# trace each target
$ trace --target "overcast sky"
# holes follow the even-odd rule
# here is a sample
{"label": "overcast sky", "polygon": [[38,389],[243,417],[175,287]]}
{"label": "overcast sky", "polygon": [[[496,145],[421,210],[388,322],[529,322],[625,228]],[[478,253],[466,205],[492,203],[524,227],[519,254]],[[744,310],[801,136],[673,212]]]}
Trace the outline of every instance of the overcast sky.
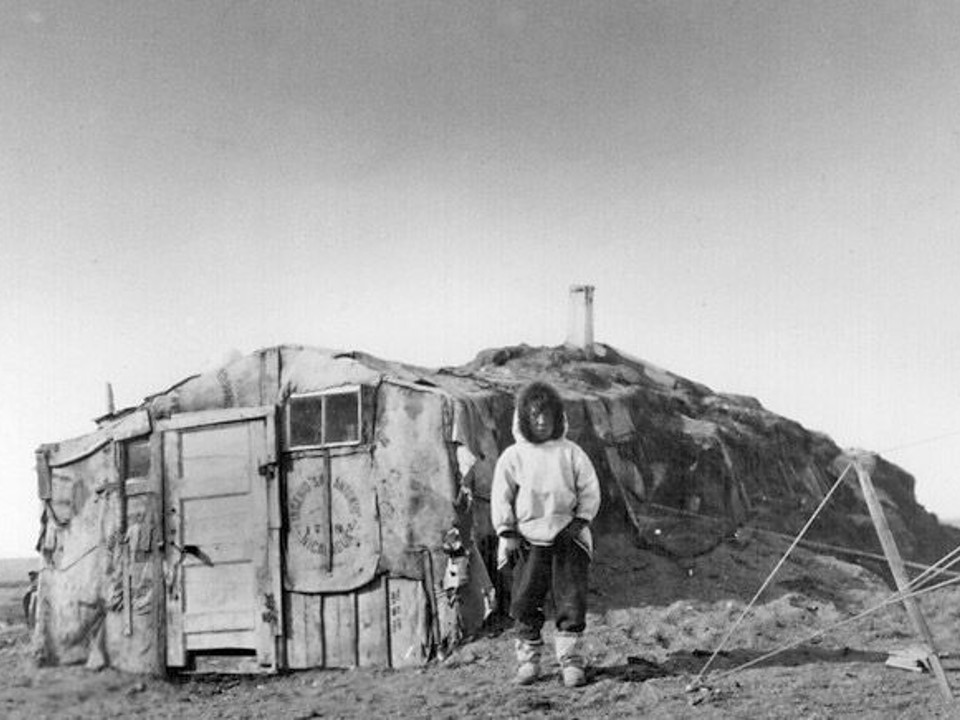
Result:
{"label": "overcast sky", "polygon": [[112,381],[119,406],[131,405],[226,356],[284,342],[363,350],[386,358],[433,366],[461,364],[482,348],[518,343],[553,346],[564,341],[569,284],[596,285],[596,339],[721,391],[743,393],[844,445],[876,449],[917,477],[919,500],[943,517],[960,517],[960,389],[960,3],[927,1],[481,2],[54,2],[0,2],[0,556],[29,555],[39,530],[33,452],[38,445],[89,432],[106,408],[104,384]]}

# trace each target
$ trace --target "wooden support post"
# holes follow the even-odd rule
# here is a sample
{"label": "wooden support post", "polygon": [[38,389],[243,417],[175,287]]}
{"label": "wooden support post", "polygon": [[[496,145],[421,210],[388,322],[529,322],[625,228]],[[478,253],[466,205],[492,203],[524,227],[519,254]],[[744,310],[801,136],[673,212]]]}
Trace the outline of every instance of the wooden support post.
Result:
{"label": "wooden support post", "polygon": [[332,463],[329,450],[324,450],[324,482],[325,514],[324,521],[326,524],[325,532],[326,552],[324,560],[326,564],[325,570],[328,574],[332,574],[334,569],[334,545],[333,498],[332,489],[333,485],[332,470]]}
{"label": "wooden support post", "polygon": [[[858,476],[861,488],[885,555],[898,589],[902,594],[910,591],[909,582],[901,555],[891,532],[878,497],[869,475],[859,462],[854,461],[853,465]],[[913,626],[925,646],[930,664],[945,700],[953,702],[953,695],[936,650],[932,634],[921,613],[915,598],[911,596],[903,598],[902,602]]]}
{"label": "wooden support post", "polygon": [[133,577],[134,549],[127,537],[122,547],[123,559],[122,568],[123,566],[123,636],[131,636],[133,633],[134,614],[133,607]]}
{"label": "wooden support post", "polygon": [[[133,601],[132,580],[132,554],[129,535],[129,503],[127,494],[126,481],[128,463],[127,448],[122,442],[114,441],[113,453],[114,461],[113,476],[118,495],[118,538],[120,569],[122,583],[121,587],[123,608],[123,621],[122,632],[124,636],[131,636],[133,632],[133,612],[132,605]],[[112,389],[108,383],[109,394],[112,400]]]}

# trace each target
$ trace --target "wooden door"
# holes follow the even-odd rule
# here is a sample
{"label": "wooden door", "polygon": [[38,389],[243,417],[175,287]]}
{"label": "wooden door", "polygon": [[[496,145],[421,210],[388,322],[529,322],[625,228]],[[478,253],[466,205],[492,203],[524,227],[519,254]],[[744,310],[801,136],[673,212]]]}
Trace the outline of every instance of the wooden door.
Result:
{"label": "wooden door", "polygon": [[277,639],[282,629],[280,526],[274,417],[274,407],[198,412],[175,417],[161,424],[165,483],[166,639],[168,667],[188,666],[191,654],[235,652],[254,654],[261,668],[278,668]]}

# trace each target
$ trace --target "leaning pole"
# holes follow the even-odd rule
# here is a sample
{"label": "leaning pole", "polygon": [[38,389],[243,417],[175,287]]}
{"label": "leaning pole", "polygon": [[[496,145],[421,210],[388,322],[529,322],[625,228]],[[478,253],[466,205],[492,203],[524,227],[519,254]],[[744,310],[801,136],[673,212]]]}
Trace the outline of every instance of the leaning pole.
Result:
{"label": "leaning pole", "polygon": [[935,675],[942,694],[947,701],[953,702],[953,695],[938,655],[930,629],[922,615],[917,600],[910,594],[910,585],[902,558],[891,531],[869,474],[857,460],[853,462],[863,494],[898,591],[904,594],[902,601],[915,631],[921,639],[926,649],[930,666]]}

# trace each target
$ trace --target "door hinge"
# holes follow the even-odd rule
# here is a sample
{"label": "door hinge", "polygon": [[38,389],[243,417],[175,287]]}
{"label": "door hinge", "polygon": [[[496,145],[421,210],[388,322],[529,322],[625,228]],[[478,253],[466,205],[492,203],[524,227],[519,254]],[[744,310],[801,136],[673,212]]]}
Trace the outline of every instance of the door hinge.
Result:
{"label": "door hinge", "polygon": [[270,462],[264,463],[259,466],[258,471],[261,476],[265,478],[272,479],[276,478],[277,464],[274,460]]}

